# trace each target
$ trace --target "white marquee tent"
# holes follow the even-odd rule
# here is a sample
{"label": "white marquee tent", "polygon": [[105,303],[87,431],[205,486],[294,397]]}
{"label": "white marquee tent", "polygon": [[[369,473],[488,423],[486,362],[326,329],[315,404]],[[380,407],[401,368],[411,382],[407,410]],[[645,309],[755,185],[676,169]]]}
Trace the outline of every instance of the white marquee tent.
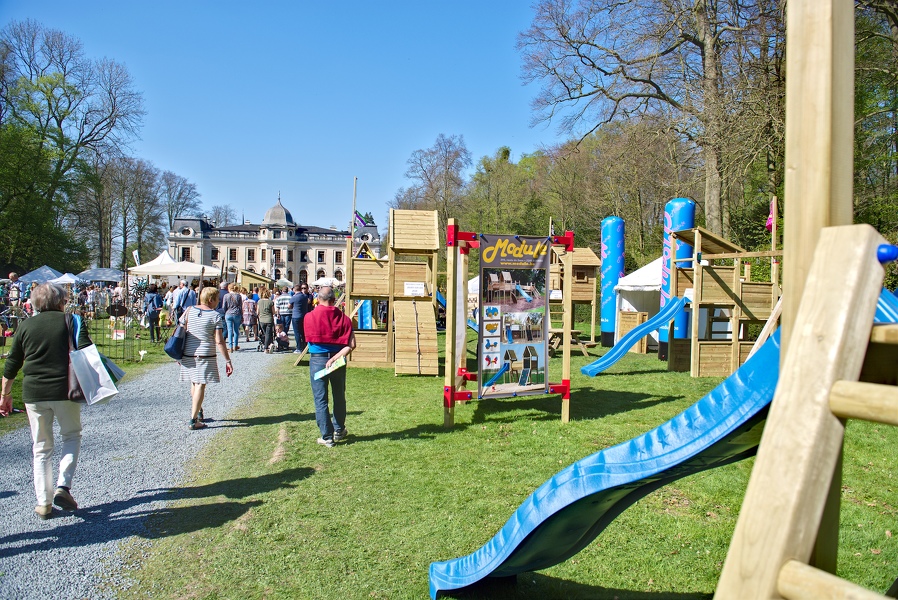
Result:
{"label": "white marquee tent", "polygon": [[220,268],[186,261],[182,262],[175,261],[168,251],[164,251],[153,260],[138,266],[127,269],[130,275],[149,275],[162,276],[191,277],[216,277],[220,275]]}
{"label": "white marquee tent", "polygon": [[[617,314],[621,311],[647,312],[650,320],[660,309],[661,272],[662,258],[659,258],[620,279],[614,289],[617,295],[616,306]],[[658,331],[650,333],[649,346],[657,346],[658,340]],[[619,338],[619,327],[615,327]]]}

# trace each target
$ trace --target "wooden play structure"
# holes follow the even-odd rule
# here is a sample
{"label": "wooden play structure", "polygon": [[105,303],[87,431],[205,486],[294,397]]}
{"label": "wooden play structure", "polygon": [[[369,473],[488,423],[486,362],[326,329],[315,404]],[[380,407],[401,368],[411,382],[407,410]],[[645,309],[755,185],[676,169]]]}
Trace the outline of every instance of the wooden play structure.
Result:
{"label": "wooden play structure", "polygon": [[[874,257],[884,239],[869,226],[852,224],[853,144],[854,4],[848,0],[793,0],[788,11],[786,112],[785,255],[781,374],[715,598],[780,598],[795,599],[848,598],[886,598],[835,576],[838,542],[843,438],[846,418],[860,418],[898,426],[898,387],[857,381],[870,348],[877,344],[889,346],[893,360],[898,352],[896,327],[870,327],[884,272]],[[898,593],[898,580],[888,594]]]}
{"label": "wooden play structure", "polygon": [[[672,371],[689,371],[693,377],[725,377],[736,371],[747,359],[755,342],[745,340],[747,325],[765,323],[771,315],[781,295],[779,284],[774,281],[751,281],[751,265],[743,262],[748,258],[767,257],[773,259],[782,255],[781,251],[749,252],[700,226],[692,229],[672,232],[671,236],[675,254],[677,244],[687,244],[693,248],[692,258],[673,260],[672,273],[672,296],[683,297],[691,289],[692,300],[689,306],[691,322],[691,339],[674,339],[671,326],[668,369]],[[728,323],[729,335],[712,335],[718,322]],[[685,268],[678,265],[689,260],[693,266]],[[733,264],[717,264],[724,259]],[[776,270],[771,268],[771,274],[776,276]]]}
{"label": "wooden play structure", "polygon": [[[594,345],[596,336],[596,314],[599,303],[598,283],[600,275],[601,259],[587,246],[573,249],[571,265],[572,275],[569,287],[571,291],[571,298],[573,305],[589,305],[591,317],[590,336],[587,345]],[[551,260],[549,290],[561,290],[564,294],[564,266],[560,258],[560,250],[554,246]],[[549,312],[559,318],[563,313],[563,305],[560,300],[550,301],[550,308],[554,306],[555,312]]]}
{"label": "wooden play structure", "polygon": [[436,264],[439,247],[438,219],[436,211],[396,210],[391,208],[389,225],[390,231],[388,256],[375,259],[375,253],[363,243],[358,249],[347,248],[347,254],[351,257],[347,266],[346,300],[345,307],[350,313],[357,300],[371,300],[374,308],[386,302],[387,321],[374,330],[356,330],[357,347],[350,356],[349,366],[394,368],[396,374],[438,375],[436,317]]}
{"label": "wooden play structure", "polygon": [[[476,393],[465,389],[468,382],[476,380],[477,374],[468,372],[466,359],[468,255],[470,249],[479,247],[478,234],[459,230],[457,219],[449,219],[447,230],[447,283],[446,306],[445,367],[443,394],[444,427],[454,426],[454,411],[456,403],[474,400]],[[561,319],[562,323],[559,347],[563,353],[561,383],[548,383],[548,393],[562,395],[561,420],[567,423],[570,419],[570,360],[573,312],[573,294],[563,294]],[[508,353],[502,358],[510,365],[504,377],[522,385],[529,383],[545,383],[532,375],[540,367],[535,348],[527,346],[520,357],[514,352]],[[574,232],[567,231],[563,236],[549,236],[547,240],[562,266],[560,288],[571,290],[573,285]],[[502,275],[489,282],[497,285],[496,289],[484,290],[486,294],[497,292],[496,301],[500,303],[505,294],[520,293],[515,283]],[[498,323],[484,325],[487,333],[497,333]],[[518,333],[526,342],[526,329]],[[547,302],[545,319],[549,317],[550,307]],[[523,293],[535,293],[534,288]]]}

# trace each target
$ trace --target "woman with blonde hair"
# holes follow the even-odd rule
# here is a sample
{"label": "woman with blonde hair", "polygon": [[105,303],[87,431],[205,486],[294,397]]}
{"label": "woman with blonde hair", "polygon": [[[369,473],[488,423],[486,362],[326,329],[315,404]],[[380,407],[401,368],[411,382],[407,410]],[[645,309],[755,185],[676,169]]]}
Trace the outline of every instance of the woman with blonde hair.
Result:
{"label": "woman with blonde hair", "polygon": [[179,322],[186,327],[186,335],[184,353],[180,363],[181,367],[179,381],[191,383],[192,408],[189,429],[196,430],[208,427],[204,422],[203,405],[206,383],[220,383],[217,359],[216,346],[226,360],[225,366],[226,376],[233,374],[233,367],[223,335],[223,318],[214,308],[218,303],[219,290],[213,287],[203,287],[199,304],[188,308]]}

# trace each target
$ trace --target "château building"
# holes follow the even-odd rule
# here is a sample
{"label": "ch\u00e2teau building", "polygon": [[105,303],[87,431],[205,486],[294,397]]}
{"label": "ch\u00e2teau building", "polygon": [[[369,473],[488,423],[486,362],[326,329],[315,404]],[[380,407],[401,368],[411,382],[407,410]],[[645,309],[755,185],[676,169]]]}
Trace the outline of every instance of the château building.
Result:
{"label": "ch\u00e2teau building", "polygon": [[[333,277],[343,282],[349,258],[346,254],[349,231],[297,224],[289,210],[283,206],[279,197],[277,204],[267,210],[260,224],[253,224],[248,220],[240,225],[217,226],[204,217],[179,217],[175,219],[168,240],[170,253],[177,260],[224,267],[229,279],[233,281],[241,269],[277,280],[283,277],[296,283],[308,282],[323,277]],[[355,247],[364,242],[376,251],[382,243],[375,224],[355,228],[354,243]]]}

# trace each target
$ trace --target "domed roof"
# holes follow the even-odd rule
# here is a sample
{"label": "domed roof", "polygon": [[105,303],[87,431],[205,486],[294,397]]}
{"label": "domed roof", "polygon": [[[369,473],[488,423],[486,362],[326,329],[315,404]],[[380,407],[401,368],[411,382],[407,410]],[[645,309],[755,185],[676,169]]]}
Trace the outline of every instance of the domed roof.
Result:
{"label": "domed roof", "polygon": [[265,215],[262,221],[262,225],[294,225],[296,224],[291,214],[281,203],[280,197],[277,204],[266,211]]}

